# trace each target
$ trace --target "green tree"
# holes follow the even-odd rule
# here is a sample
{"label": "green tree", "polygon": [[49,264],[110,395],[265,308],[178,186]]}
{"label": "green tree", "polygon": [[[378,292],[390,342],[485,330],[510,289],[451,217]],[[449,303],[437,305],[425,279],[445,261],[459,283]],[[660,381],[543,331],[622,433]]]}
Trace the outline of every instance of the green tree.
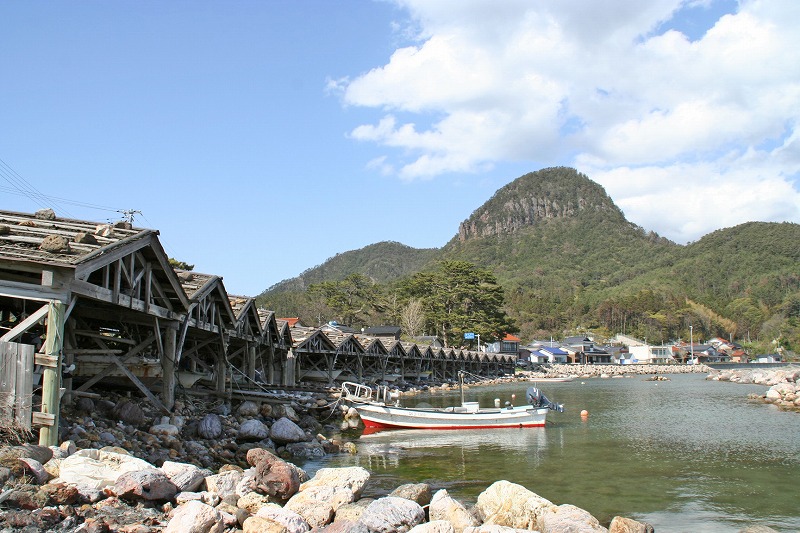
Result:
{"label": "green tree", "polygon": [[507,315],[504,309],[504,291],[490,271],[465,261],[446,260],[439,263],[438,271],[415,274],[405,282],[405,291],[411,298],[419,298],[423,303],[427,323],[442,337],[447,345],[457,345],[465,332],[475,332],[487,341],[495,340],[504,333],[514,333],[518,331],[514,323]]}
{"label": "green tree", "polygon": [[339,281],[327,281],[309,286],[308,293],[313,296],[320,297],[328,307],[332,309],[342,323],[352,325],[365,322],[377,299],[377,288],[369,278],[360,274],[352,274]]}

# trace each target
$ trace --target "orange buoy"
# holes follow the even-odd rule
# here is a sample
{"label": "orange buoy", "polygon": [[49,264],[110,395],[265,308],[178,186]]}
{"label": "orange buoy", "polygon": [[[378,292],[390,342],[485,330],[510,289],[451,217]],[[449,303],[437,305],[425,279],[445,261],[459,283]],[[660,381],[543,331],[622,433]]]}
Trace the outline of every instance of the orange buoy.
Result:
{"label": "orange buoy", "polygon": [[587,410],[582,410],[580,413],[581,418],[587,418],[589,414]]}

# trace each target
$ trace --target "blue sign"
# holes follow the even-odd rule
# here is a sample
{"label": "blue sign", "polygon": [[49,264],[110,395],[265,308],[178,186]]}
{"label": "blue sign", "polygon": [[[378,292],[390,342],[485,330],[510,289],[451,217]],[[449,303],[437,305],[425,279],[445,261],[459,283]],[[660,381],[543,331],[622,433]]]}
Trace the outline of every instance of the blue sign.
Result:
{"label": "blue sign", "polygon": [[467,340],[474,340],[475,338],[475,333],[471,332],[468,332],[464,333],[464,339]]}

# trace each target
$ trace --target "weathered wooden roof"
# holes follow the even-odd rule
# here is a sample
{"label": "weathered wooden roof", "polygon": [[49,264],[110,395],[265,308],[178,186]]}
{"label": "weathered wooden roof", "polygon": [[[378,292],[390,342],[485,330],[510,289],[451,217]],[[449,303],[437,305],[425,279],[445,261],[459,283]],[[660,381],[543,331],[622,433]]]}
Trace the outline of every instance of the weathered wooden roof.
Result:
{"label": "weathered wooden roof", "polygon": [[[4,211],[0,212],[0,257],[7,260],[41,263],[64,267],[73,267],[96,253],[112,249],[114,246],[132,239],[140,238],[159,233],[149,229],[132,228],[128,223],[106,224],[62,218],[49,219],[37,218],[36,215]],[[39,248],[47,236],[62,236],[68,241],[68,250],[50,253]],[[79,234],[91,236],[84,242],[75,242],[81,239]]]}

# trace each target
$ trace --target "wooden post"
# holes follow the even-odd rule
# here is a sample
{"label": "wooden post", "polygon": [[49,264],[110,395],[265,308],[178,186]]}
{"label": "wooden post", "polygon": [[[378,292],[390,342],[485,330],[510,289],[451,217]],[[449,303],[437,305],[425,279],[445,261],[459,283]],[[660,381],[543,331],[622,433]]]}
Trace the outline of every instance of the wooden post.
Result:
{"label": "wooden post", "polygon": [[175,395],[176,375],[177,339],[177,323],[168,323],[164,331],[163,354],[161,359],[163,376],[162,400],[166,408],[171,411],[174,406]]}
{"label": "wooden post", "polygon": [[64,333],[64,319],[65,305],[58,301],[50,301],[47,322],[45,350],[45,356],[55,362],[54,366],[45,366],[43,371],[42,386],[42,413],[53,415],[53,424],[49,426],[43,426],[40,431],[39,444],[43,446],[56,446],[58,442],[58,434],[60,403],[62,352]]}
{"label": "wooden post", "polygon": [[256,356],[256,344],[251,342],[252,343],[248,343],[247,354],[247,362],[246,367],[247,371],[247,375],[251,383],[255,380],[256,364],[257,357]]}
{"label": "wooden post", "polygon": [[283,385],[288,386],[295,386],[295,369],[296,359],[294,354],[291,349],[287,352],[286,363],[283,379]]}

